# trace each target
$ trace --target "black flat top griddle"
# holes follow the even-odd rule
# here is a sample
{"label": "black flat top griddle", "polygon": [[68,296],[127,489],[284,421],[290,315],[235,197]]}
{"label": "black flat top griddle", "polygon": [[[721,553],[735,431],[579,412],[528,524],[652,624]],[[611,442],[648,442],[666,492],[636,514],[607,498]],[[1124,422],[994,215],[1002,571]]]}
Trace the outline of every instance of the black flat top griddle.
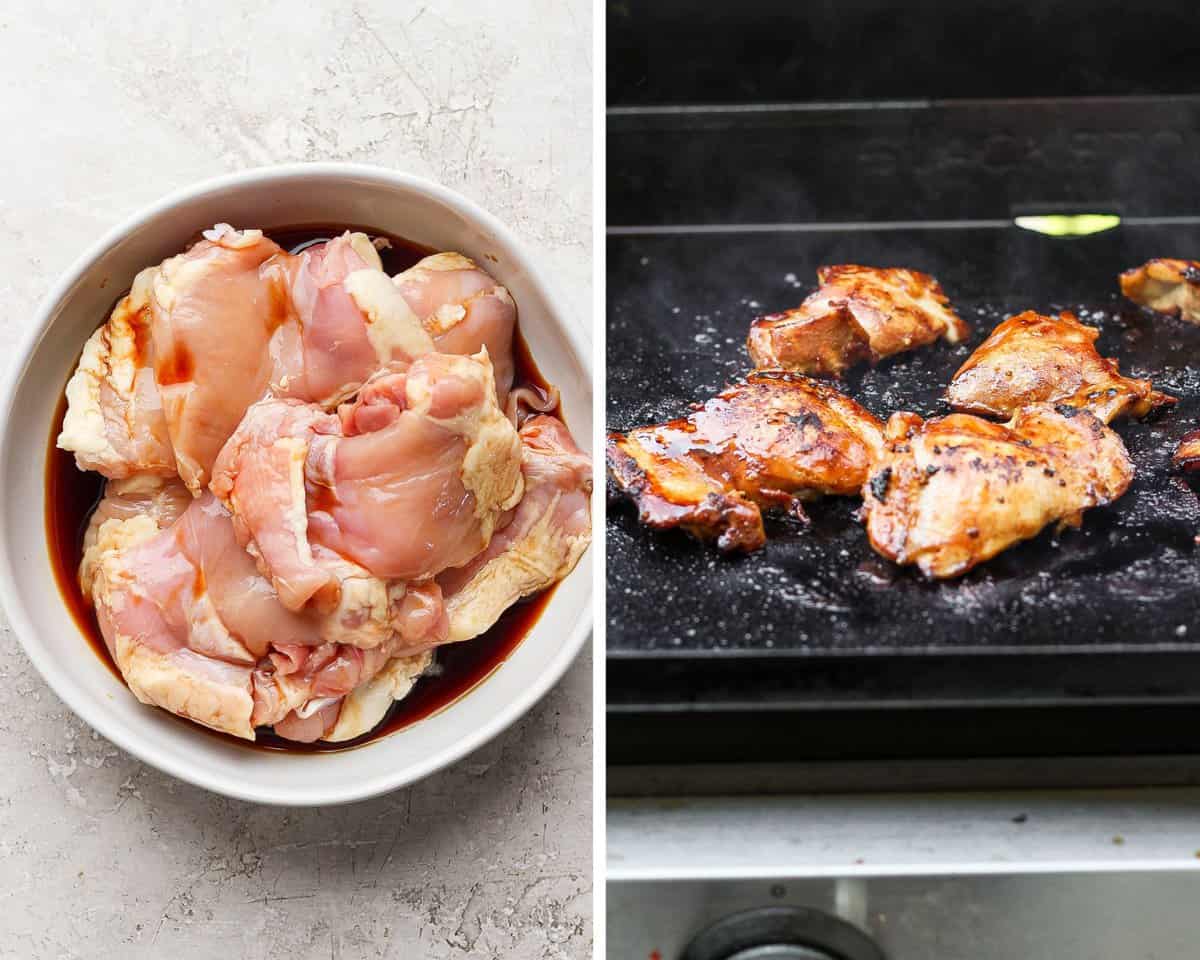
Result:
{"label": "black flat top griddle", "polygon": [[[1118,503],[1086,514],[1082,530],[1043,534],[952,582],[930,582],[875,555],[854,515],[858,500],[829,499],[809,505],[810,525],[768,520],[769,545],[753,555],[730,559],[682,534],[641,529],[632,507],[614,499],[608,518],[608,645],[610,762],[1200,751],[1200,501],[1192,484],[1170,471],[1169,457],[1182,434],[1200,425],[1200,329],[1134,307],[1116,294],[1116,274],[1153,256],[1200,255],[1200,99],[1154,98],[616,110],[609,116],[608,426],[616,431],[677,416],[749,369],[744,340],[753,316],[794,306],[813,288],[820,264],[849,262],[913,268],[935,274],[974,333],[966,345],[935,345],[850,373],[842,388],[882,418],[904,408],[928,416],[948,412],[940,396],[952,373],[997,323],[1020,310],[1072,310],[1102,331],[1098,347],[1129,375],[1150,378],[1180,403],[1152,421],[1116,423],[1138,469],[1134,485]],[[1120,227],[1086,237],[1049,237],[1016,227],[1014,215],[1059,212],[1120,214]]]}

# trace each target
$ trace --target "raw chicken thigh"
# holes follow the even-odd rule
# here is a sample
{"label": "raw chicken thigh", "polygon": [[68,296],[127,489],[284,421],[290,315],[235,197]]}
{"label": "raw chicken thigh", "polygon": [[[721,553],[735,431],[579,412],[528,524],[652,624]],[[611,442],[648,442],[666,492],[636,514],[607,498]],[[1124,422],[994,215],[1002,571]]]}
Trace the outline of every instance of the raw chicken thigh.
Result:
{"label": "raw chicken thigh", "polygon": [[89,340],[68,389],[68,408],[57,444],[110,480],[85,532],[79,578],[115,662],[136,698],[225,733],[252,740],[262,726],[294,741],[348,741],[371,730],[432,664],[434,647],[484,633],[510,604],[567,576],[589,543],[590,464],[559,419],[536,416],[518,433],[504,406],[552,407],[556,393],[514,383],[515,305],[505,288],[460,253],[433,255],[392,279],[368,236],[349,232],[290,255],[260,232],[218,225],[184,253],[143,271],[107,321]]}
{"label": "raw chicken thigh", "polygon": [[102,498],[91,515],[83,540],[83,553],[79,571],[79,582],[85,597],[91,597],[97,566],[104,556],[146,539],[175,522],[191,503],[192,497],[178,477],[163,477],[152,474],[136,474],[131,477],[107,481]]}
{"label": "raw chicken thigh", "polygon": [[580,451],[562,422],[551,416],[536,416],[527,421],[520,430],[524,495],[505,527],[494,535],[488,548],[466,566],[444,572],[439,578],[449,620],[449,643],[470,639],[488,630],[506,609],[523,597],[538,593],[571,572],[590,542],[589,504],[592,487],[591,459]]}
{"label": "raw chicken thigh", "polygon": [[469,259],[457,253],[441,253],[425,258],[408,270],[396,276],[393,281],[432,338],[437,351],[470,356],[485,347],[494,366],[496,391],[501,407],[505,406],[514,378],[513,339],[516,322],[516,306],[507,290]]}
{"label": "raw chicken thigh", "polygon": [[150,318],[151,288],[156,267],[138,273],[130,293],[117,304],[108,322],[95,331],[85,345],[77,368],[67,387],[68,407],[57,446],[74,452],[79,469],[97,471],[115,480],[143,472],[168,477],[176,474],[176,464],[157,384],[154,379]]}
{"label": "raw chicken thigh", "polygon": [[500,516],[522,499],[521,446],[515,429],[497,407],[491,368],[485,352],[470,358],[436,353],[419,358],[405,373],[387,373],[368,382],[355,401],[332,416],[313,406],[285,400],[266,401],[253,407],[217,462],[212,488],[234,514],[240,539],[255,556],[289,608],[298,608],[329,589],[330,577],[313,550],[318,547],[357,563],[382,579],[422,580],[469,561],[487,547]]}
{"label": "raw chicken thigh", "polygon": [[[375,591],[361,591],[365,601],[352,611],[337,603],[329,610],[292,611],[283,606],[269,581],[258,572],[254,559],[239,546],[228,511],[209,493],[195,499],[175,523],[159,532],[124,520],[125,536],[95,558],[92,593],[104,638],[129,687],[140,699],[233,735],[253,739],[255,726],[276,724],[318,699],[327,707],[378,672],[394,655],[430,648],[445,637],[446,622],[437,585],[378,584]],[[326,711],[330,725],[337,720],[336,711]]]}
{"label": "raw chicken thigh", "polygon": [[516,308],[506,290],[461,254],[437,254],[392,280],[384,273],[378,253],[365,234],[350,232],[292,255],[256,230],[238,231],[222,223],[189,250],[141,273],[131,293],[89,342],[68,393],[69,409],[58,445],[75,453],[81,469],[95,469],[112,478],[137,472],[178,473],[195,495],[208,483],[214,459],[251,404],[268,396],[289,397],[333,409],[383,366],[403,367],[429,351],[471,355],[486,346],[497,371],[497,394],[503,405],[512,385]]}

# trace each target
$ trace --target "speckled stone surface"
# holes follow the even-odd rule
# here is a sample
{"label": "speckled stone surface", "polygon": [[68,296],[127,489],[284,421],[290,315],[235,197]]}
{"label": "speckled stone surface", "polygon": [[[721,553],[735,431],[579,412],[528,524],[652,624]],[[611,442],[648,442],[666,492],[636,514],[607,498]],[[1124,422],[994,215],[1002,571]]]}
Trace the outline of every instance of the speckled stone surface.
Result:
{"label": "speckled stone surface", "polygon": [[[0,6],[0,123],[5,143],[0,167],[0,363],[57,274],[106,228],[162,194],[203,177],[275,161],[341,159],[385,164],[434,178],[473,197],[509,223],[554,270],[581,324],[590,322],[591,4],[583,0],[486,5],[463,0],[433,4],[320,2],[73,3]],[[591,951],[591,666],[585,655],[546,699],[513,728],[449,771],[375,801],[321,810],[272,809],[228,801],[176,782],[128,757],[76,720],[35,673],[6,624],[0,626],[0,958],[223,958],[353,960],[360,958],[585,957]]]}

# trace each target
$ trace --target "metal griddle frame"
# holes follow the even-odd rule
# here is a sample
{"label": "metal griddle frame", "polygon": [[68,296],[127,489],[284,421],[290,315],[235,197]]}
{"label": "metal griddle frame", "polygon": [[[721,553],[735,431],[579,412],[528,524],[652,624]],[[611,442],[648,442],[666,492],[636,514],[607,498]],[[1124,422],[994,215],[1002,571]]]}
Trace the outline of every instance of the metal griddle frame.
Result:
{"label": "metal griddle frame", "polygon": [[[1112,268],[1142,250],[1200,257],[1200,97],[1178,95],[1014,100],[612,106],[608,118],[609,424],[626,429],[654,405],[639,400],[622,364],[661,366],[662,410],[684,399],[688,385],[671,353],[689,347],[688,302],[681,318],[665,309],[697,278],[726,262],[749,296],[772,281],[770,308],[784,306],[775,262],[766,278],[753,275],[774,245],[789,244],[802,260],[852,248],[905,265],[904,248],[940,265],[946,287],[996,297],[994,269],[970,257],[1007,258],[1017,286],[1065,304],[1086,300],[1100,282],[1104,307],[1117,311]],[[922,785],[1200,782],[1200,619],[1179,643],[1130,635],[1130,642],[1031,643],[1026,637],[938,643],[919,635],[880,647],[817,636],[797,645],[724,644],[710,634],[679,643],[671,606],[635,589],[639,577],[660,577],[672,598],[688,591],[686,563],[676,584],[663,557],[675,551],[695,564],[694,547],[668,535],[648,548],[626,509],[609,510],[608,745],[612,792],[668,792],[681,782],[661,772],[672,769],[697,790],[896,787],[907,778]],[[1057,211],[1119,213],[1124,223],[1109,235],[1080,239],[1047,238],[1016,229],[1014,215]],[[629,336],[629,311],[644,308],[645,349]],[[724,366],[696,374],[715,382],[731,365]],[[798,263],[805,290],[814,263]],[[1171,615],[1194,612],[1185,596]],[[741,328],[726,317],[717,335]],[[778,614],[765,602],[758,622]]]}

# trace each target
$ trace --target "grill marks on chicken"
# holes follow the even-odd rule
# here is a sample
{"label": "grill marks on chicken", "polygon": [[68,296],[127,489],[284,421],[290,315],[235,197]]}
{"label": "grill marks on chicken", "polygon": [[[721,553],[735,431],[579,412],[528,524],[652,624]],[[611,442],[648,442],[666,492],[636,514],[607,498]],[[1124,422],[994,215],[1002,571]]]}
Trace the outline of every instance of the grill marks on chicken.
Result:
{"label": "grill marks on chicken", "polygon": [[932,343],[940,337],[955,344],[970,334],[968,326],[957,316],[938,282],[928,275],[905,269],[843,265],[821,267],[817,273],[819,288],[796,309],[759,318],[752,324],[747,347],[755,366],[760,369],[780,368],[808,374],[838,376],[857,361],[877,362],[885,357]]}
{"label": "grill marks on chicken", "polygon": [[1085,509],[1110,503],[1126,492],[1135,470],[1119,437],[1091,413],[1071,407],[1037,403],[1020,409],[1007,424],[998,424],[962,413],[925,421],[913,413],[895,413],[887,423],[885,448],[863,490],[865,524],[872,548],[895,563],[916,565],[928,578],[957,577],[1015,543],[1033,537],[1047,525],[1079,526]]}
{"label": "grill marks on chicken", "polygon": [[881,423],[872,414],[834,389],[803,376],[775,371],[754,373],[697,408],[685,418],[608,436],[607,452],[609,468],[618,487],[638,505],[642,523],[658,528],[679,527],[702,539],[715,539],[722,551],[755,550],[765,543],[761,509],[778,507],[802,519],[801,500],[824,494],[853,495],[859,490],[881,445]]}
{"label": "grill marks on chicken", "polygon": [[1200,324],[1200,261],[1176,259],[1152,259],[1139,267],[1124,271],[1118,278],[1122,294],[1134,302],[1160,313],[1176,316],[1191,324]]}
{"label": "grill marks on chicken", "polygon": [[[86,532],[79,578],[114,660],[137,699],[247,740],[265,725],[288,739],[346,741],[370,731],[430,666],[436,645],[474,636],[490,627],[508,605],[570,574],[589,542],[590,463],[558,419],[533,417],[519,434],[503,409],[513,391],[516,307],[506,290],[464,256],[442,253],[391,279],[367,236],[349,233],[291,256],[258,232],[219,225],[185,253],[146,270],[89,343],[68,390],[69,406],[58,445],[75,452],[77,464],[111,478]],[[454,592],[453,608],[444,601],[442,580]]]}
{"label": "grill marks on chicken", "polygon": [[1090,411],[1107,424],[1120,415],[1144,417],[1157,407],[1175,403],[1174,398],[1154,390],[1150,381],[1121,376],[1116,360],[1101,357],[1094,345],[1100,331],[1080,323],[1070,311],[1051,318],[1028,310],[1002,322],[956,372],[946,392],[950,406],[959,411],[1006,419],[1028,404],[1038,402],[1064,404]]}

